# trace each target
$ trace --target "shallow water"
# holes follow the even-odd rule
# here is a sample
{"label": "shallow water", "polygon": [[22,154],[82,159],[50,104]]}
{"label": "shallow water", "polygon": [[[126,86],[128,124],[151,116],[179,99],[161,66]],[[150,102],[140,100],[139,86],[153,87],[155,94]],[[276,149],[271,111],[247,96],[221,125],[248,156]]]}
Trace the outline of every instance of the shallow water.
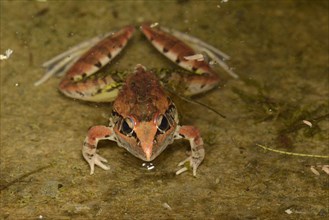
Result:
{"label": "shallow water", "polygon": [[[1,200],[0,219],[31,219],[42,218],[55,219],[86,218],[113,219],[304,219],[329,218],[329,194],[328,175],[320,168],[329,163],[328,159],[287,155],[263,150],[257,143],[282,151],[328,156],[328,91],[328,1],[228,1],[200,1],[178,0],[161,2],[149,1],[57,1],[1,1],[1,54],[10,47],[14,52],[10,58],[1,62]],[[179,176],[174,175],[177,163],[186,157],[185,153],[189,142],[179,141],[170,146],[153,162],[156,168],[149,171],[142,167],[142,162],[111,142],[100,143],[100,153],[109,160],[112,170],[106,171],[96,168],[95,175],[90,176],[88,166],[81,156],[81,144],[89,127],[98,124],[106,124],[110,106],[84,103],[67,98],[57,92],[58,78],[53,78],[37,88],[32,84],[41,77],[44,71],[40,66],[46,60],[89,38],[121,27],[128,24],[137,24],[144,21],[156,21],[166,26],[197,36],[231,55],[232,59],[229,63],[240,76],[239,80],[230,79],[224,72],[220,73],[227,81],[223,87],[195,99],[223,113],[227,118],[222,118],[203,107],[182,101],[178,102],[182,124],[193,124],[200,128],[205,142],[206,158],[198,170],[197,179],[189,171]],[[140,35],[136,36],[118,61],[113,64],[114,69],[132,69],[138,62],[150,67],[176,67],[151,47]],[[311,171],[311,165],[318,171],[319,176]],[[305,124],[303,120],[311,122],[313,127]]]}

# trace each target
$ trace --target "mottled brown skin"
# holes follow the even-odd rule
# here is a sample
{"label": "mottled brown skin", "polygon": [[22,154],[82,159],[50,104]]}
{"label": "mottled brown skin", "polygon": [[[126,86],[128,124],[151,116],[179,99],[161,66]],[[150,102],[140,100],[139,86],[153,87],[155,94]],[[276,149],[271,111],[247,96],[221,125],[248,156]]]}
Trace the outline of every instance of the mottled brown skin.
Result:
{"label": "mottled brown skin", "polygon": [[[178,122],[177,111],[172,102],[163,89],[154,73],[147,71],[142,65],[137,65],[134,73],[129,77],[127,79],[113,105],[114,117],[114,132],[118,138],[118,142],[125,148],[137,157],[138,157],[146,161],[151,161],[163,151],[167,145],[173,142],[173,135],[176,129]],[[167,121],[168,127],[169,128],[161,132],[158,131],[159,126],[162,122],[164,116]],[[128,122],[132,131],[128,135],[123,132],[123,124],[125,119]],[[169,112],[168,109],[173,110]]]}
{"label": "mottled brown skin", "polygon": [[161,30],[161,28],[153,28],[148,24],[143,24],[140,28],[143,33],[147,38],[155,47],[160,52],[169,59],[178,64],[179,66],[197,74],[178,74],[168,79],[175,84],[176,82],[181,83],[186,85],[184,89],[184,94],[188,96],[199,94],[204,91],[208,91],[218,85],[220,81],[218,74],[212,69],[206,61],[202,60],[187,60],[185,57],[191,56],[197,53],[188,45],[179,39],[170,34],[166,32]]}
{"label": "mottled brown skin", "polygon": [[127,79],[125,84],[122,88],[118,96],[113,105],[113,107],[118,113],[124,117],[131,116],[135,117],[139,121],[148,121],[152,120],[155,114],[164,114],[169,105],[169,100],[167,96],[159,82],[154,73],[146,71],[142,68],[137,68],[135,73]]}
{"label": "mottled brown skin", "polygon": [[[159,28],[153,28],[146,24],[141,25],[141,29],[145,36],[154,44],[161,45],[161,48],[156,47],[163,50],[159,52],[161,52],[170,59],[180,65],[185,64],[183,63],[190,65],[190,70],[194,72],[201,70],[201,73],[205,73],[216,76],[217,82],[219,79],[218,75],[211,69],[209,65],[206,61],[190,60],[185,59],[185,57],[195,55],[195,51],[188,45],[174,36],[163,31]],[[175,57],[170,57],[169,53],[170,54],[175,54]]]}
{"label": "mottled brown skin", "polygon": [[59,86],[59,90],[67,96],[84,100],[89,101],[94,101],[88,97],[93,96],[103,90],[103,88],[112,83],[115,82],[111,76],[106,76],[106,77],[90,79],[83,81],[82,80],[93,74],[103,67],[111,60],[119,54],[122,49],[126,46],[129,40],[132,36],[135,30],[134,26],[127,26],[121,30],[105,38],[99,42],[93,47],[81,56],[78,60],[67,72],[61,82]]}

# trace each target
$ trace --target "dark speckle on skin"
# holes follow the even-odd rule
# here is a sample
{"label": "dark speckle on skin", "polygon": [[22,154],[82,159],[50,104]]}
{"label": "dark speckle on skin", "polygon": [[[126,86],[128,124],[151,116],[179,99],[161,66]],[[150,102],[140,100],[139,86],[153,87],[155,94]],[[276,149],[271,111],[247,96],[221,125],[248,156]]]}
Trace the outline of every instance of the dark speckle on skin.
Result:
{"label": "dark speckle on skin", "polygon": [[101,62],[98,62],[94,64],[97,68],[101,68],[102,66]]}

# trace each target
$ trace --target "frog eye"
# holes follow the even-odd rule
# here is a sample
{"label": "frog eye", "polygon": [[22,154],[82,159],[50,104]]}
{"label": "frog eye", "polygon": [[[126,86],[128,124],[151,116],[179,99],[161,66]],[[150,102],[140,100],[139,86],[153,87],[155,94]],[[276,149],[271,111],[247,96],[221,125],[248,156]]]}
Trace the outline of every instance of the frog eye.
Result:
{"label": "frog eye", "polygon": [[170,127],[168,120],[166,117],[167,116],[161,115],[160,115],[157,120],[157,126],[158,130],[162,133],[165,133]]}
{"label": "frog eye", "polygon": [[132,118],[131,118],[128,117],[123,120],[120,128],[120,132],[126,135],[131,136],[133,134],[134,122]]}

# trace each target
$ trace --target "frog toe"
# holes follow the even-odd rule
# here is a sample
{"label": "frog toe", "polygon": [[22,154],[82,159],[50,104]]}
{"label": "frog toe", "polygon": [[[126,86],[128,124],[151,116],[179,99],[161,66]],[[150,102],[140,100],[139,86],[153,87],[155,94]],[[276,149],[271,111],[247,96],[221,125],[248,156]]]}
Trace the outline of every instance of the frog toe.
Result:
{"label": "frog toe", "polygon": [[188,166],[185,165],[188,161],[191,166],[192,162],[191,159],[192,159],[190,155],[189,157],[182,161],[178,163],[178,167],[185,166],[183,167],[177,171],[176,170],[176,175],[179,175],[184,172],[188,170]]}
{"label": "frog toe", "polygon": [[87,161],[90,167],[90,175],[93,175],[94,174],[94,170],[95,166],[96,165],[100,167],[105,170],[109,170],[111,168],[107,165],[103,163],[107,163],[107,160],[99,155],[97,154],[95,154],[91,157],[84,158],[87,160]]}
{"label": "frog toe", "polygon": [[103,163],[107,163],[107,160],[99,155],[97,153],[94,158],[94,164],[105,170],[109,170],[111,168],[107,165]]}
{"label": "frog toe", "polygon": [[[193,174],[193,176],[196,176],[197,169],[199,166],[201,162],[198,158],[194,158],[191,156],[189,156],[189,157],[182,161],[178,164],[179,167],[183,166],[185,167],[183,167],[176,172],[176,175],[178,175],[186,171],[190,168],[192,168]],[[189,164],[185,164],[188,162],[189,162]]]}
{"label": "frog toe", "polygon": [[184,167],[182,168],[177,171],[176,170],[176,175],[179,175],[184,172],[188,170],[188,168],[186,167]]}

